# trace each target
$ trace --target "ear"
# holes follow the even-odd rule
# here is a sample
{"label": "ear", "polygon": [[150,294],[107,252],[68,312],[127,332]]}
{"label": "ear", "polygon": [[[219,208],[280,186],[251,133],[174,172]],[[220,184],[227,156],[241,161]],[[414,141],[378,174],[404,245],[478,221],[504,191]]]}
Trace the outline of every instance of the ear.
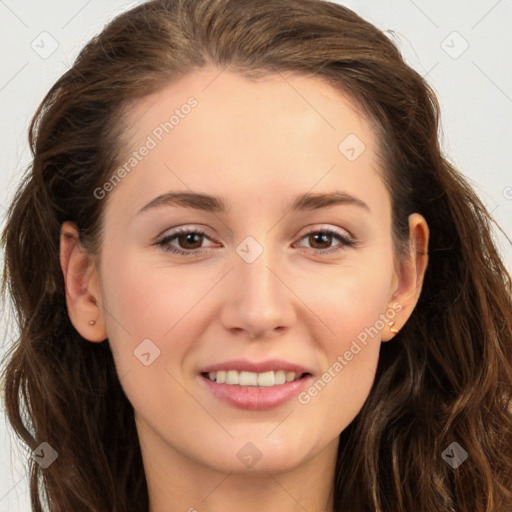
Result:
{"label": "ear", "polygon": [[428,251],[429,229],[424,217],[417,213],[409,215],[409,253],[403,261],[397,263],[397,267],[391,291],[391,298],[388,310],[396,310],[396,315],[385,328],[382,335],[382,341],[388,341],[393,338],[406,322],[412,313],[419,299],[428,262]]}
{"label": "ear", "polygon": [[60,262],[64,277],[68,314],[73,325],[82,337],[92,342],[101,342],[107,338],[99,286],[98,275],[94,257],[84,251],[79,240],[79,232],[76,226],[70,222],[66,222],[61,225],[60,248]]}

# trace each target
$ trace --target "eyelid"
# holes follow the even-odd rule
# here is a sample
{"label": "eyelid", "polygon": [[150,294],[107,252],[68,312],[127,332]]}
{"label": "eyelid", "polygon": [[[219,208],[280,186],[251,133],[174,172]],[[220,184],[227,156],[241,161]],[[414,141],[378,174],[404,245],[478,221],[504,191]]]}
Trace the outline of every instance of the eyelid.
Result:
{"label": "eyelid", "polygon": [[343,236],[347,238],[355,241],[356,237],[347,229],[327,224],[321,225],[323,224],[314,224],[306,227],[304,233],[298,236],[301,240],[305,236],[312,233],[323,232],[332,232],[338,235]]}
{"label": "eyelid", "polygon": [[209,238],[213,238],[209,233],[209,229],[199,224],[193,224],[191,225],[185,225],[179,226],[172,228],[168,228],[158,234],[155,238],[155,240],[160,240],[167,237],[175,235],[182,232],[199,232],[209,237]]}

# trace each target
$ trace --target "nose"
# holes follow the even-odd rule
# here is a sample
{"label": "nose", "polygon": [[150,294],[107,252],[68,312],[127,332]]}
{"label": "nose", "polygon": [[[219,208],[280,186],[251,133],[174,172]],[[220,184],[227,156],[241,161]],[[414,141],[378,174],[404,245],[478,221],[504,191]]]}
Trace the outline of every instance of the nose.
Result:
{"label": "nose", "polygon": [[276,259],[271,256],[270,251],[265,250],[252,262],[247,261],[237,255],[234,259],[234,267],[227,277],[225,285],[226,298],[221,314],[221,320],[225,328],[233,332],[244,333],[251,339],[262,339],[281,334],[288,330],[295,320],[293,302],[296,297],[288,284],[281,265],[277,264]]}

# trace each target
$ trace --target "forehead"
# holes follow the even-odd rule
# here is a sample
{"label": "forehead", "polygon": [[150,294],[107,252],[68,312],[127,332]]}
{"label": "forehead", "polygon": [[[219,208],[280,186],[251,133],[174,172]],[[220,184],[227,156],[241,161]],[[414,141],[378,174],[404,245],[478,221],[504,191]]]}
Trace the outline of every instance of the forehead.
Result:
{"label": "forehead", "polygon": [[134,191],[145,198],[162,192],[162,187],[219,192],[243,188],[252,192],[251,197],[256,197],[263,186],[290,189],[292,196],[302,192],[343,187],[347,192],[363,184],[370,192],[380,172],[376,157],[376,140],[370,124],[351,99],[318,77],[285,73],[274,74],[252,81],[239,74],[215,69],[205,69],[195,72],[133,104],[126,118],[130,130],[122,161],[126,161],[144,145],[152,147],[135,165],[128,178]]}
{"label": "forehead", "polygon": [[[220,129],[238,126],[242,129],[241,136],[251,131],[263,133],[264,128],[287,124],[288,129],[292,128],[290,135],[303,139],[313,132],[320,133],[336,142],[348,127],[356,132],[371,145],[373,138],[363,114],[349,97],[319,77],[294,73],[282,73],[267,75],[257,79],[249,79],[237,73],[209,68],[205,68],[190,74],[133,104],[127,116],[126,124],[131,127],[130,139],[132,143],[153,132],[159,137],[158,124],[171,121],[170,130],[174,136],[188,130],[178,129],[178,125],[186,125],[200,135],[204,133],[209,135],[220,134]],[[191,109],[188,105],[192,98],[196,105]],[[237,137],[238,132],[230,132],[229,138]],[[293,139],[289,138],[289,144],[293,144]],[[292,120],[295,127],[289,126]],[[181,123],[187,118],[187,123]]]}

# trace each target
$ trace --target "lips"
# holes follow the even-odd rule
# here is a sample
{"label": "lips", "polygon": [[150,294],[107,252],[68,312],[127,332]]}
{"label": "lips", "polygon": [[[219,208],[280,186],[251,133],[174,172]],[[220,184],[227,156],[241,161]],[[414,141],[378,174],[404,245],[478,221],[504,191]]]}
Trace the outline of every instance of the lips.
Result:
{"label": "lips", "polygon": [[243,360],[234,360],[208,366],[200,370],[199,374],[202,382],[214,397],[225,403],[238,408],[253,410],[264,410],[276,407],[286,402],[298,394],[312,380],[312,372],[305,367],[287,361],[274,359],[258,362]]}

